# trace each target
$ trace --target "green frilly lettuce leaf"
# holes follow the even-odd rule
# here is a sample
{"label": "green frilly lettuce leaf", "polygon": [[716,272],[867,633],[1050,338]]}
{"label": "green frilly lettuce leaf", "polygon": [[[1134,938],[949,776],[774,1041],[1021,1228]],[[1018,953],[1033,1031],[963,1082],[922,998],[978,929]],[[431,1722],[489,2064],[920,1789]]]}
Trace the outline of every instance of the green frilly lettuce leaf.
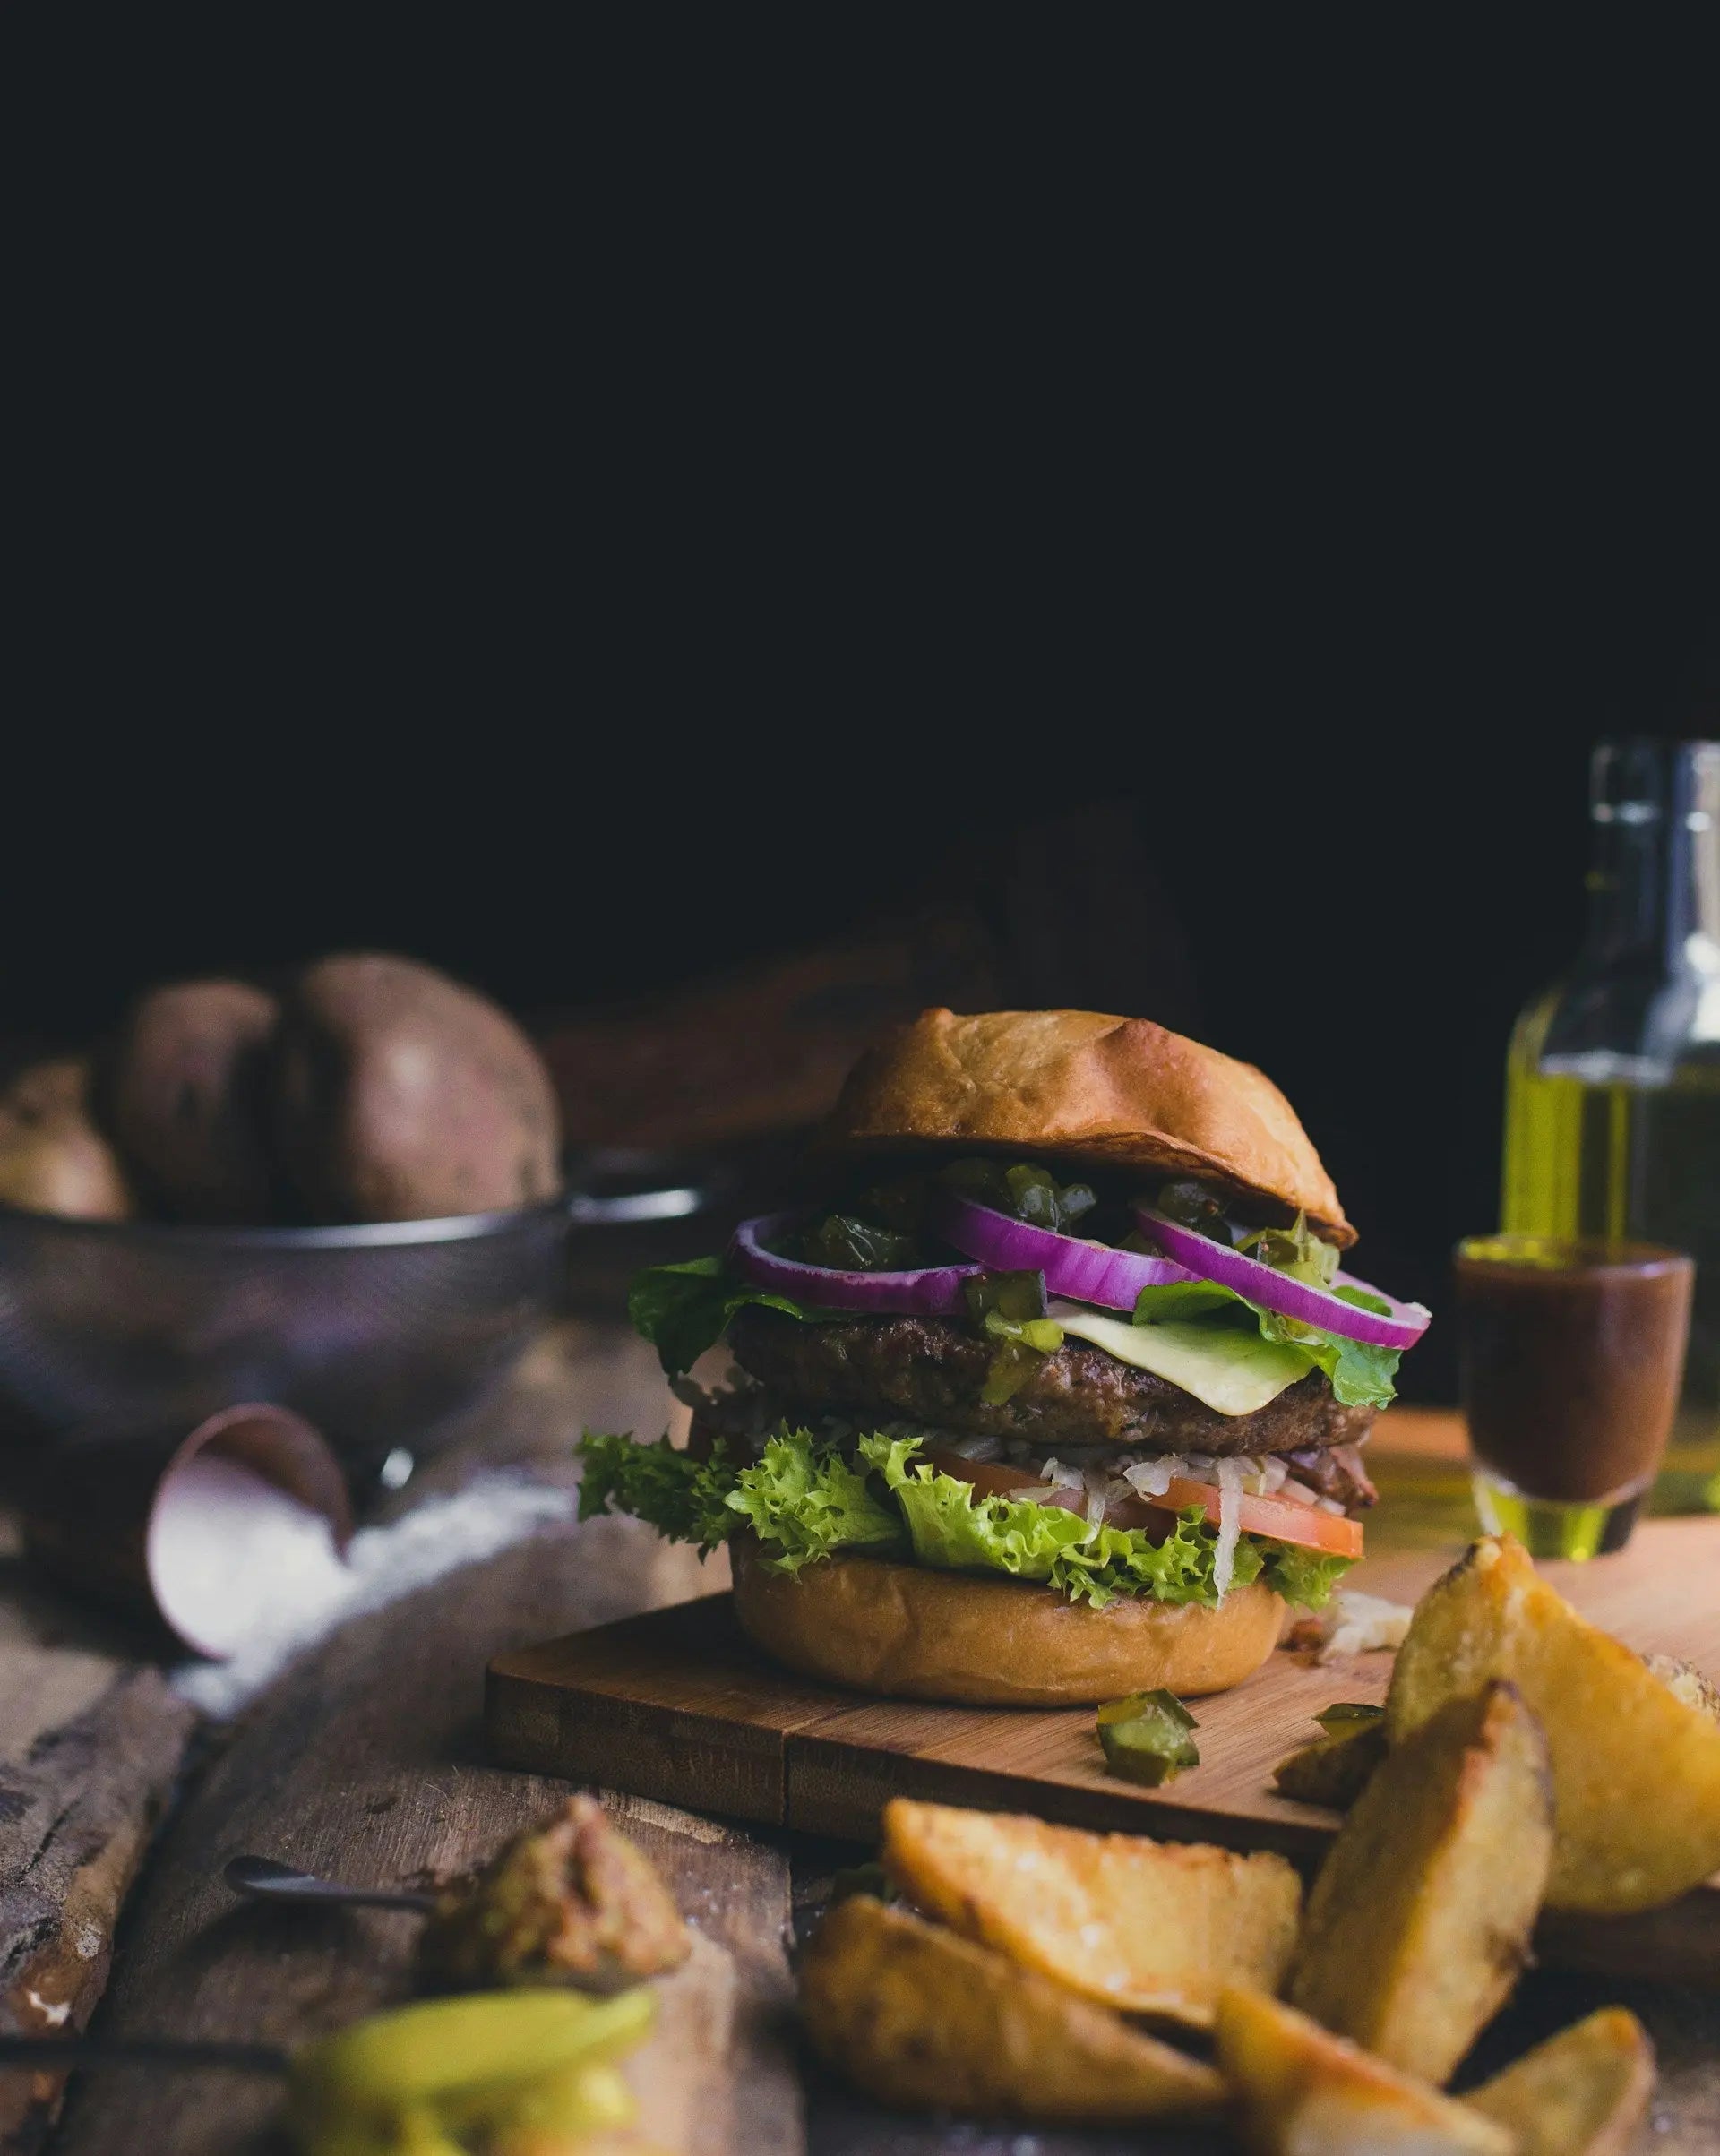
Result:
{"label": "green frilly lettuce leaf", "polygon": [[901,1515],[873,1494],[870,1475],[849,1465],[838,1451],[816,1448],[804,1432],[781,1434],[767,1441],[757,1466],[742,1470],[726,1500],[729,1511],[745,1520],[768,1552],[770,1568],[792,1574],[807,1562],[845,1548],[900,1544],[904,1538]]}
{"label": "green frilly lettuce leaf", "polygon": [[1324,1606],[1353,1560],[1285,1542],[1261,1541],[1260,1546],[1265,1558],[1265,1576],[1268,1585],[1289,1602],[1314,1610]]}
{"label": "green frilly lettuce leaf", "polygon": [[[1178,1515],[1174,1531],[1157,1545],[1138,1531],[1103,1525],[1090,1529],[1080,1514],[1026,1500],[976,1494],[973,1485],[914,1461],[919,1441],[874,1437],[859,1440],[859,1451],[875,1466],[897,1497],[919,1562],[946,1569],[996,1571],[1056,1587],[1071,1597],[1102,1608],[1121,1594],[1144,1594],[1166,1602],[1217,1602],[1213,1565],[1217,1536],[1197,1509]],[[1244,1585],[1260,1575],[1262,1558],[1245,1537],[1235,1550],[1234,1584]]]}
{"label": "green frilly lettuce leaf", "polygon": [[636,1443],[629,1434],[586,1432],[577,1448],[582,1465],[579,1516],[583,1522],[610,1508],[640,1518],[671,1541],[695,1542],[706,1553],[724,1541],[735,1525],[726,1501],[735,1484],[736,1471],[719,1441],[706,1462],[672,1446],[666,1434],[653,1444]]}
{"label": "green frilly lettuce leaf", "polygon": [[[609,1507],[636,1515],[672,1539],[695,1542],[706,1551],[742,1525],[752,1527],[770,1568],[789,1573],[843,1549],[897,1550],[933,1568],[994,1573],[1050,1586],[1100,1608],[1121,1595],[1143,1595],[1168,1602],[1217,1603],[1213,1572],[1217,1534],[1196,1509],[1180,1514],[1166,1540],[1154,1544],[1138,1531],[1088,1525],[1079,1514],[1025,1499],[978,1495],[972,1485],[918,1461],[919,1439],[875,1435],[859,1439],[860,1466],[802,1430],[785,1430],[767,1443],[757,1465],[736,1470],[718,1446],[710,1462],[696,1462],[665,1439],[646,1447],[626,1438],[588,1433],[580,1448],[585,1465],[580,1515],[585,1519]],[[1319,1608],[1327,1599],[1347,1562],[1260,1537],[1243,1535],[1234,1554],[1235,1585],[1260,1577],[1287,1600]]]}

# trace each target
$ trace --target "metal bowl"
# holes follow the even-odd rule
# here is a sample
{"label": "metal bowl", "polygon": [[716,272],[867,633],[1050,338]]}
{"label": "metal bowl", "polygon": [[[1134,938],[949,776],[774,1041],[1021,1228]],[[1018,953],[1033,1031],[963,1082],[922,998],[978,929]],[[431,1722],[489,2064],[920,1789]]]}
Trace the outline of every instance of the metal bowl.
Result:
{"label": "metal bowl", "polygon": [[352,1226],[244,1228],[75,1221],[0,1210],[0,1447],[38,1449],[68,1436],[190,1430],[235,1403],[266,1402],[295,1411],[318,1428],[349,1470],[363,1468],[408,1439],[416,1447],[497,1382],[554,1310],[563,1277],[565,1247],[572,1226],[666,1219],[701,1209],[702,1192],[674,1187],[604,1197],[583,1191],[528,1208],[465,1216]]}

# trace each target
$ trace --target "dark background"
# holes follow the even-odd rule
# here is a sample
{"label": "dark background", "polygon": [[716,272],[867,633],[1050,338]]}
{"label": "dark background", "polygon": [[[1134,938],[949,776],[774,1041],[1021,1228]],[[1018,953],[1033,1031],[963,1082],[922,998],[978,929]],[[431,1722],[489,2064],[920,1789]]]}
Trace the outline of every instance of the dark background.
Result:
{"label": "dark background", "polygon": [[[884,131],[855,112],[802,113],[787,158],[736,124],[677,133],[697,70],[681,55],[669,114],[616,154],[589,80],[561,119],[391,105],[383,144],[337,121],[314,157],[275,117],[228,197],[171,158],[56,211],[85,293],[76,328],[38,322],[14,514],[13,777],[0,864],[5,1036],[47,1043],[89,1036],[150,978],[275,965],[342,944],[398,947],[455,969],[529,1012],[616,1004],[957,891],[1003,924],[1037,999],[1146,1009],[1267,1067],[1299,1108],[1362,1232],[1361,1271],[1440,1308],[1449,1243],[1494,1218],[1504,1048],[1514,1011],[1571,954],[1581,925],[1586,748],[1602,734],[1688,723],[1679,688],[1717,588],[1707,252],[1676,125],[1645,156],[1571,103],[1533,151],[1505,107],[1371,109],[1345,142],[1322,129],[1341,89],[1247,146],[1230,130],[1179,163],[1165,84],[1145,111],[1061,109],[1069,139],[974,96],[951,138],[932,110]],[[1411,1395],[1448,1396],[1452,1358],[1438,1330],[1409,1366]],[[1530,80],[1496,54],[1495,90]]]}

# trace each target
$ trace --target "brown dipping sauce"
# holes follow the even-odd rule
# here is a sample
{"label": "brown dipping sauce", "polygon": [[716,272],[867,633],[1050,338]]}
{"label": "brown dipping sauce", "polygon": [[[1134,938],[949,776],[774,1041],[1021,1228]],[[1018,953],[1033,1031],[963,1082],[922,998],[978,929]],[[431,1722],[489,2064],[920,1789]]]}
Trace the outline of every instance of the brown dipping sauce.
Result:
{"label": "brown dipping sauce", "polygon": [[1473,1449],[1478,1459],[1528,1497],[1589,1504],[1630,1495],[1654,1476],[1671,1431],[1685,1353],[1694,1269],[1690,1258],[1657,1246],[1499,1234],[1465,1241],[1456,1253],[1462,1389]]}

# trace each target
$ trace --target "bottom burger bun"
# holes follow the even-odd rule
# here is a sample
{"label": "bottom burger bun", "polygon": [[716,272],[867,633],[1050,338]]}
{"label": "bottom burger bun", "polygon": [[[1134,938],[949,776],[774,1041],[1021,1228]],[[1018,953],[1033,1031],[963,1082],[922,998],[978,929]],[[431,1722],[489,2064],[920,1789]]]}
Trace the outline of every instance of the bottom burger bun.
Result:
{"label": "bottom burger bun", "polygon": [[1217,1607],[1121,1598],[1099,1611],[1045,1587],[844,1554],[806,1565],[794,1576],[768,1569],[752,1536],[736,1536],[731,1543],[735,1615],[747,1636],[772,1659],[798,1672],[872,1694],[980,1705],[1059,1706],[1096,1704],[1140,1690],[1164,1688],[1182,1697],[1232,1688],[1262,1665],[1277,1643],[1286,1604],[1260,1581],[1234,1589]]}

